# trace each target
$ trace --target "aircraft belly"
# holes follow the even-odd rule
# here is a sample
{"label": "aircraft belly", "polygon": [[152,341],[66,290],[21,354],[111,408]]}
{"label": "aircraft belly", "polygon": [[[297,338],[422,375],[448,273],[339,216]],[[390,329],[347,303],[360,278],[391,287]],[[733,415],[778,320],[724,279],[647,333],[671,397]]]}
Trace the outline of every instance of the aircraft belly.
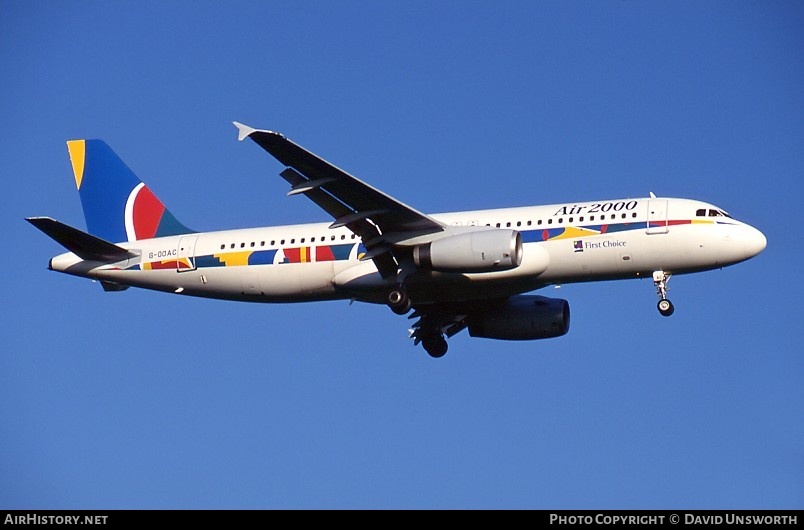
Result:
{"label": "aircraft belly", "polygon": [[372,261],[368,260],[359,262],[348,262],[348,266],[343,266],[339,267],[335,270],[331,281],[334,286],[343,290],[357,293],[378,290],[388,285],[388,282],[381,277],[376,267]]}
{"label": "aircraft belly", "polygon": [[331,265],[323,263],[302,263],[298,264],[285,264],[232,267],[221,270],[216,269],[210,270],[206,278],[210,288],[220,295],[228,293],[231,297],[253,301],[274,302],[288,302],[322,300],[335,298],[335,292],[331,282]]}
{"label": "aircraft belly", "polygon": [[334,274],[333,261],[326,261],[324,262],[306,263],[294,265],[299,271],[299,276],[302,292],[309,294],[334,292],[334,287],[332,282]]}
{"label": "aircraft belly", "polygon": [[179,272],[170,269],[160,270],[114,270],[93,269],[91,277],[120,284],[187,295],[241,300],[288,301],[335,298],[335,291],[332,283],[333,267],[332,263],[303,263],[299,264],[257,265],[246,266],[201,268],[190,271]]}
{"label": "aircraft belly", "polygon": [[285,263],[283,264],[244,267],[244,269],[252,269],[240,273],[251,289],[247,294],[259,294],[266,297],[299,297],[303,298],[312,295],[319,295],[333,292],[332,283],[332,263]]}
{"label": "aircraft belly", "polygon": [[[174,270],[152,270],[144,271],[136,269],[123,270],[115,269],[94,269],[92,277],[96,279],[126,285],[148,289],[170,292],[173,292],[185,285],[190,285],[191,281],[191,276],[182,277]],[[176,277],[181,277],[181,281]]]}

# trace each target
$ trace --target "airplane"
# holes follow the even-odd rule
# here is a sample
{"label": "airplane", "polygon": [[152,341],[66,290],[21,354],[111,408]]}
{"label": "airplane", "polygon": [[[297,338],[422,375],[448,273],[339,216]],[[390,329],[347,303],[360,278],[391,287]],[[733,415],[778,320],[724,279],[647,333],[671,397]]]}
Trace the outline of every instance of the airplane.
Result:
{"label": "airplane", "polygon": [[185,227],[102,139],[73,140],[66,142],[88,232],[44,216],[25,219],[69,251],[49,260],[48,269],[100,282],[105,291],[123,291],[131,286],[187,296],[254,302],[293,302],[346,300],[388,305],[393,312],[414,320],[409,337],[435,359],[447,353],[447,339],[467,328],[471,337],[507,340],[532,340],[559,337],[570,331],[569,301],[529,293],[551,285],[652,277],[661,315],[670,316],[675,310],[667,295],[670,277],[717,269],[750,259],[766,248],[766,238],[759,230],[734,218],[718,206],[696,200],[664,197],[628,198],[433,214],[424,214],[351,175],[276,132],[257,129],[235,122],[239,142],[249,138],[285,167],[279,175],[290,184],[289,196],[304,195],[332,217],[333,222],[202,232]]}

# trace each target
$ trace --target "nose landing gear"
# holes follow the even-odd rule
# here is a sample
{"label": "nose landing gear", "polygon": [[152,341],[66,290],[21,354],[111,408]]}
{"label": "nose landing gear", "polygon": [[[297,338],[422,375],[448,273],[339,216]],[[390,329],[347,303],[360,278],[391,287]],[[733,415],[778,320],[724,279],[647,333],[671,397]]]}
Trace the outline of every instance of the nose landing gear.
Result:
{"label": "nose landing gear", "polygon": [[674,306],[668,299],[663,299],[658,302],[657,307],[661,315],[667,317],[673,314],[674,310]]}
{"label": "nose landing gear", "polygon": [[668,317],[674,313],[674,306],[667,298],[667,290],[668,292],[667,284],[671,276],[671,274],[660,271],[653,271],[653,278],[657,293],[660,299],[657,305],[658,310],[662,316]]}

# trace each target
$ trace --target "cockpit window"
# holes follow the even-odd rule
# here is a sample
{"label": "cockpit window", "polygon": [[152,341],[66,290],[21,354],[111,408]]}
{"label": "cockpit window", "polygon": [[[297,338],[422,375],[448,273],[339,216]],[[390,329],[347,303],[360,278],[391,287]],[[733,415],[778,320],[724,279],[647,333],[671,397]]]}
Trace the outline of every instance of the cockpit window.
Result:
{"label": "cockpit window", "polygon": [[731,217],[725,212],[720,210],[710,209],[708,215],[711,217]]}
{"label": "cockpit window", "polygon": [[724,211],[715,209],[698,209],[696,212],[696,216],[699,217],[731,217],[729,214]]}

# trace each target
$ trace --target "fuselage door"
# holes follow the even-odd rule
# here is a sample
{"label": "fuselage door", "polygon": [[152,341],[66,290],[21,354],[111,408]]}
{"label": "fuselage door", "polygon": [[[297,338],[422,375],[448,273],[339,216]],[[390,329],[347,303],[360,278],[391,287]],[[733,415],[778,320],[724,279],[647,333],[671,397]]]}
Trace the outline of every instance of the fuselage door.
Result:
{"label": "fuselage door", "polygon": [[186,272],[196,270],[195,251],[195,247],[198,237],[197,233],[180,237],[177,247],[177,257],[176,261],[177,267],[177,272]]}
{"label": "fuselage door", "polygon": [[668,200],[664,199],[651,198],[647,203],[648,207],[647,218],[647,234],[663,234],[668,232],[668,216],[667,214]]}

